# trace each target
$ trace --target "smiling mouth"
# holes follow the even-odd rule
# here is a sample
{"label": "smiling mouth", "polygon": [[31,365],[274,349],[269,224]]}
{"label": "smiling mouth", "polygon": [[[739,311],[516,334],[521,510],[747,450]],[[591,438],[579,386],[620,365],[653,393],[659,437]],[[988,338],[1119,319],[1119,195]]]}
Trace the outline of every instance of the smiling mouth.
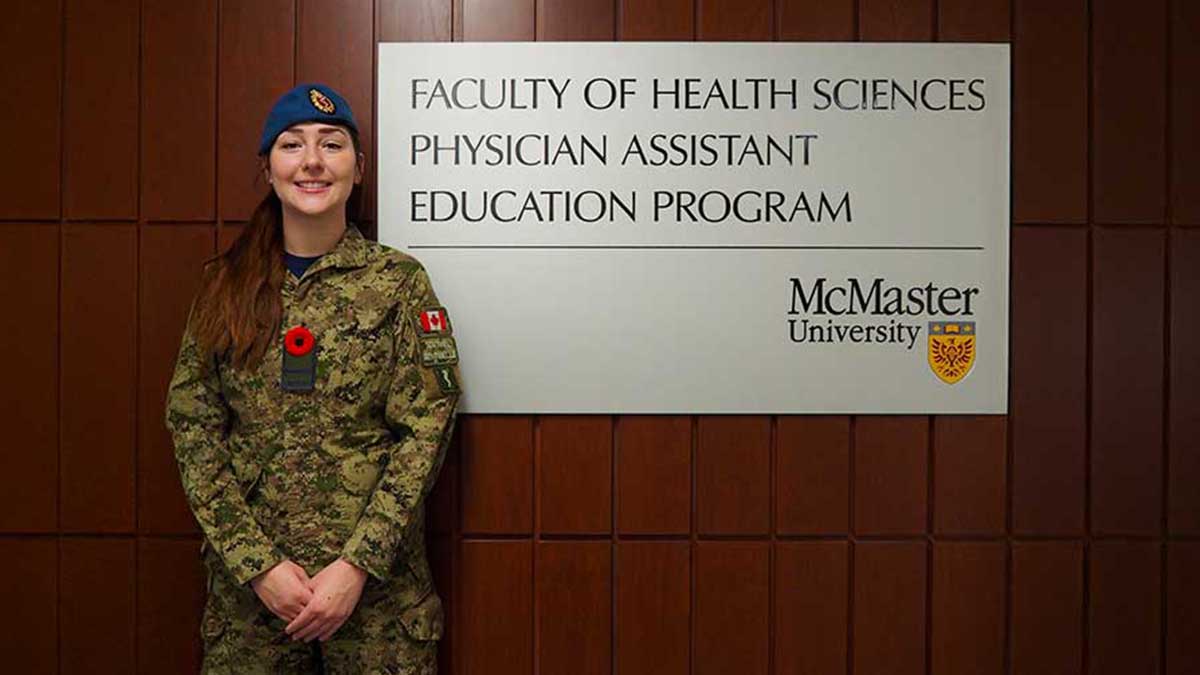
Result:
{"label": "smiling mouth", "polygon": [[320,192],[326,190],[331,186],[331,182],[321,181],[303,181],[294,183],[302,192]]}

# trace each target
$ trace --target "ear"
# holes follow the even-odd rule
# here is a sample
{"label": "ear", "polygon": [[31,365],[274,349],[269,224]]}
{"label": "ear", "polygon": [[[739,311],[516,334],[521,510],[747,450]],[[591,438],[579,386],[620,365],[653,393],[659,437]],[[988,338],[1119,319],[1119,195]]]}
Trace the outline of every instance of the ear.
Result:
{"label": "ear", "polygon": [[359,152],[357,156],[354,184],[360,184],[365,174],[365,168],[366,162],[365,153]]}

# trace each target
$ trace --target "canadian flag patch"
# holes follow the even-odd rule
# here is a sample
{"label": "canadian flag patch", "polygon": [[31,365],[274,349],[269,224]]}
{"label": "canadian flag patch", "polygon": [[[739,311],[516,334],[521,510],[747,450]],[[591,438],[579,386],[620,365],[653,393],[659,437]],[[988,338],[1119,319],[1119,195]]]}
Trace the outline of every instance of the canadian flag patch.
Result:
{"label": "canadian flag patch", "polygon": [[420,331],[423,335],[439,333],[450,333],[450,327],[448,315],[445,309],[440,307],[426,309],[421,311],[418,318],[418,324]]}

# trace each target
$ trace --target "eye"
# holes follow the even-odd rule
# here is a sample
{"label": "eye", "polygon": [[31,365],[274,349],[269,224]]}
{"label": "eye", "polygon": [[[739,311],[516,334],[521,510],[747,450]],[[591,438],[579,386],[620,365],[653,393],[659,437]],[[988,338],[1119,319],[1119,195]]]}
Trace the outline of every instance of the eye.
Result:
{"label": "eye", "polygon": [[340,150],[344,147],[340,142],[334,141],[327,141],[324,145],[325,148],[332,151],[336,151]]}
{"label": "eye", "polygon": [[286,150],[298,148],[301,144],[299,142],[291,140],[280,142],[280,148]]}

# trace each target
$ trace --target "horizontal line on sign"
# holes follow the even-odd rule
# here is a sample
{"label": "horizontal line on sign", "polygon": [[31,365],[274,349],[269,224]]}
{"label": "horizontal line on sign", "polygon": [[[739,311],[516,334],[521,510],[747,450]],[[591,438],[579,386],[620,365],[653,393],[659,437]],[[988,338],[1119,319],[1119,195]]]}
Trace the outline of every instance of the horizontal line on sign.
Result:
{"label": "horizontal line on sign", "polygon": [[716,246],[682,245],[410,245],[409,249],[514,249],[531,250],[583,249],[590,250],[602,249],[627,250],[649,249],[660,250],[674,249],[693,250],[892,250],[915,251],[982,251],[986,249],[981,246],[824,246],[812,245],[808,246],[786,245],[738,245]]}

